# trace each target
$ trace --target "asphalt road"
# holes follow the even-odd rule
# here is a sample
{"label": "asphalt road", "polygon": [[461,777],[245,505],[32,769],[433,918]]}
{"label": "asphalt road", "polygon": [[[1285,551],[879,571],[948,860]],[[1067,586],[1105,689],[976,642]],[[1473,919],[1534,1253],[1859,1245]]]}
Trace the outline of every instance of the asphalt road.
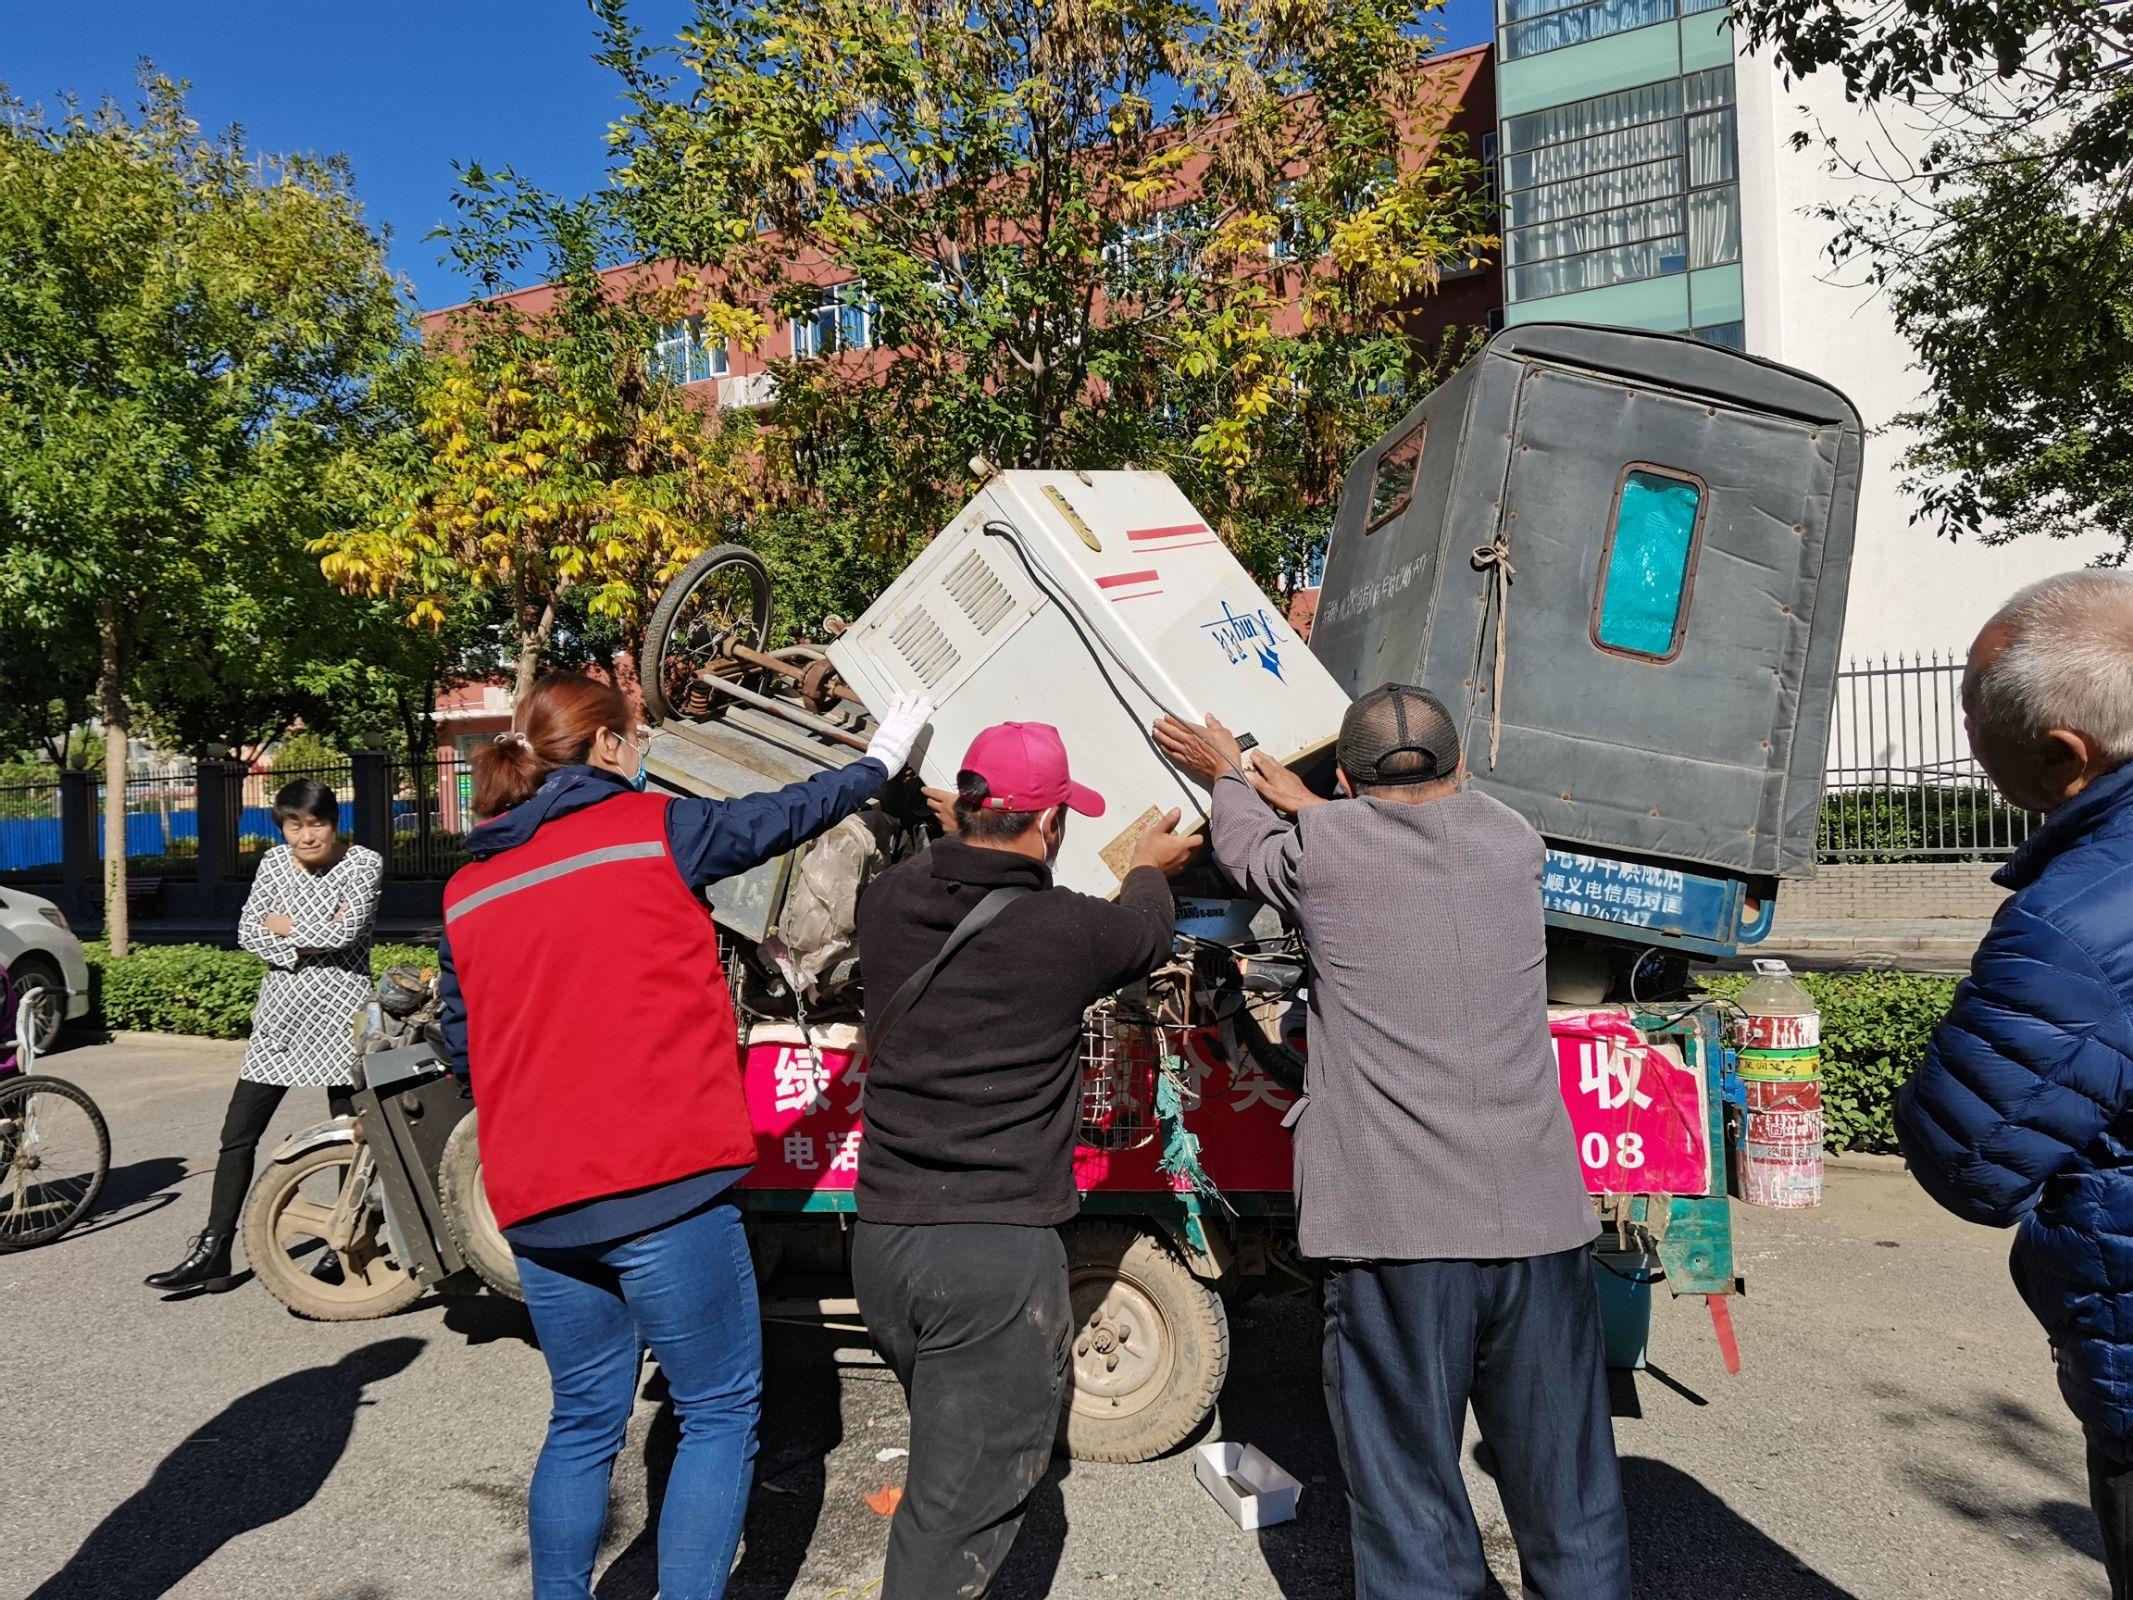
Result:
{"label": "asphalt road", "polygon": [[[0,1260],[9,1349],[0,1362],[0,1595],[50,1600],[282,1600],[453,1600],[525,1593],[524,1491],[545,1418],[545,1372],[517,1307],[486,1298],[427,1301],[388,1322],[331,1326],[295,1321],[254,1284],[221,1296],[165,1304],[138,1279],[175,1259],[200,1215],[235,1048],[138,1036],[61,1053],[45,1064],[94,1091],[112,1121],[115,1169],[102,1211],[59,1245]],[[1735,1311],[1747,1368],[1725,1376],[1700,1302],[1661,1304],[1655,1317],[1651,1371],[1621,1384],[1617,1400],[1640,1600],[2001,1597],[2040,1600],[2104,1593],[2076,1430],[2057,1397],[2043,1343],[2005,1278],[2005,1239],[1942,1216],[1898,1170],[1844,1170],[1818,1213],[1739,1213],[1749,1297]],[[1258,1444],[1306,1483],[1299,1521],[1258,1535],[1238,1532],[1177,1458],[1131,1467],[1057,1464],[994,1593],[1003,1596],[1333,1597],[1349,1592],[1344,1505],[1317,1385],[1316,1320],[1306,1304],[1276,1301],[1239,1309],[1223,1433]],[[864,1496],[901,1479],[902,1462],[877,1456],[906,1442],[900,1395],[882,1369],[838,1360],[853,1337],[776,1330],[761,1465],[733,1596],[856,1600],[876,1590],[886,1529]],[[673,1448],[653,1379],[617,1474],[601,1600],[641,1600],[654,1592],[644,1505]],[[1495,1562],[1515,1590],[1515,1553],[1486,1477],[1470,1473]],[[314,1115],[298,1091],[281,1125]]]}

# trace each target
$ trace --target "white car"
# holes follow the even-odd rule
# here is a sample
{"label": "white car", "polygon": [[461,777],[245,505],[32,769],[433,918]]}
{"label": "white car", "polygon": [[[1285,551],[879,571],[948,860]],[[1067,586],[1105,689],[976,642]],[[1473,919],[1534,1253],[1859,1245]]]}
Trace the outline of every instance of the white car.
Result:
{"label": "white car", "polygon": [[[83,950],[57,905],[13,887],[0,887],[0,965],[15,996],[33,985],[45,991],[37,1017],[36,1044],[40,1051],[54,1047],[65,1021],[85,1017],[90,1007],[90,973]],[[0,1021],[0,1038],[13,1038],[13,1016]]]}

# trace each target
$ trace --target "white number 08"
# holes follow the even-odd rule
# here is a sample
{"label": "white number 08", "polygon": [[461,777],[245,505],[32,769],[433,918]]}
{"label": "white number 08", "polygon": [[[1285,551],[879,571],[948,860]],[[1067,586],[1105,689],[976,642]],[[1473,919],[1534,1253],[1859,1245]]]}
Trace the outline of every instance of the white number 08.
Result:
{"label": "white number 08", "polygon": [[[1635,1131],[1625,1131],[1616,1136],[1613,1147],[1614,1164],[1626,1169],[1635,1169],[1644,1165],[1643,1136]],[[1585,1135],[1581,1143],[1580,1155],[1587,1167],[1600,1168],[1608,1165],[1610,1152],[1607,1137],[1596,1130]]]}

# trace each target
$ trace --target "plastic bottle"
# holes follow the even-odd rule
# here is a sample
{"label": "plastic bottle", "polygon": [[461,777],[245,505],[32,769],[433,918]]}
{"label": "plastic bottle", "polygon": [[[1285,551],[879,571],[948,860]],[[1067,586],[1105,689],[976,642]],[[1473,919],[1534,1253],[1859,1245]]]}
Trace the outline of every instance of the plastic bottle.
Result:
{"label": "plastic bottle", "polygon": [[1745,1199],[1754,1204],[1791,1209],[1818,1205],[1823,1185],[1824,1118],[1821,1098],[1819,1010],[1813,998],[1782,960],[1757,959],[1753,964],[1756,975],[1737,1001],[1744,1014],[1739,1025],[1739,1067],[1745,1098],[1742,1122],[1741,1173]]}
{"label": "plastic bottle", "polygon": [[1819,1050],[1819,1010],[1813,998],[1782,960],[1758,959],[1753,962],[1755,977],[1743,990],[1737,1002],[1745,1016],[1741,1025],[1739,1042],[1745,1052]]}

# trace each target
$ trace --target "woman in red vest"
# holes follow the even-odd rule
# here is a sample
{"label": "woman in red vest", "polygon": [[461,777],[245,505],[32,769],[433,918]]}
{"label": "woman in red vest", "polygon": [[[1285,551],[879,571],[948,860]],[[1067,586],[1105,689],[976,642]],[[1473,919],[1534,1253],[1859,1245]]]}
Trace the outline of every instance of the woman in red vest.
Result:
{"label": "woman in red vest", "polygon": [[659,1525],[659,1589],[665,1600],[714,1600],[723,1593],[741,1531],[756,1446],[761,1357],[755,1282],[739,1210],[728,1190],[752,1165],[756,1148],[743,1093],[734,1014],[702,888],[791,850],[857,810],[906,761],[931,709],[915,699],[892,704],[863,760],[782,790],[721,801],[646,793],[643,738],[621,693],[586,676],[556,675],[537,681],[518,708],[514,728],[474,754],[474,810],[489,819],[468,836],[470,862],[446,886],[441,954],[443,1031],[455,1071],[470,1081],[479,1111],[484,1190],[513,1251],[553,1386],[552,1416],[529,1492],[535,1600],[589,1600],[611,1472],[634,1403],[641,1346],[651,1347],[669,1384],[682,1432]]}

